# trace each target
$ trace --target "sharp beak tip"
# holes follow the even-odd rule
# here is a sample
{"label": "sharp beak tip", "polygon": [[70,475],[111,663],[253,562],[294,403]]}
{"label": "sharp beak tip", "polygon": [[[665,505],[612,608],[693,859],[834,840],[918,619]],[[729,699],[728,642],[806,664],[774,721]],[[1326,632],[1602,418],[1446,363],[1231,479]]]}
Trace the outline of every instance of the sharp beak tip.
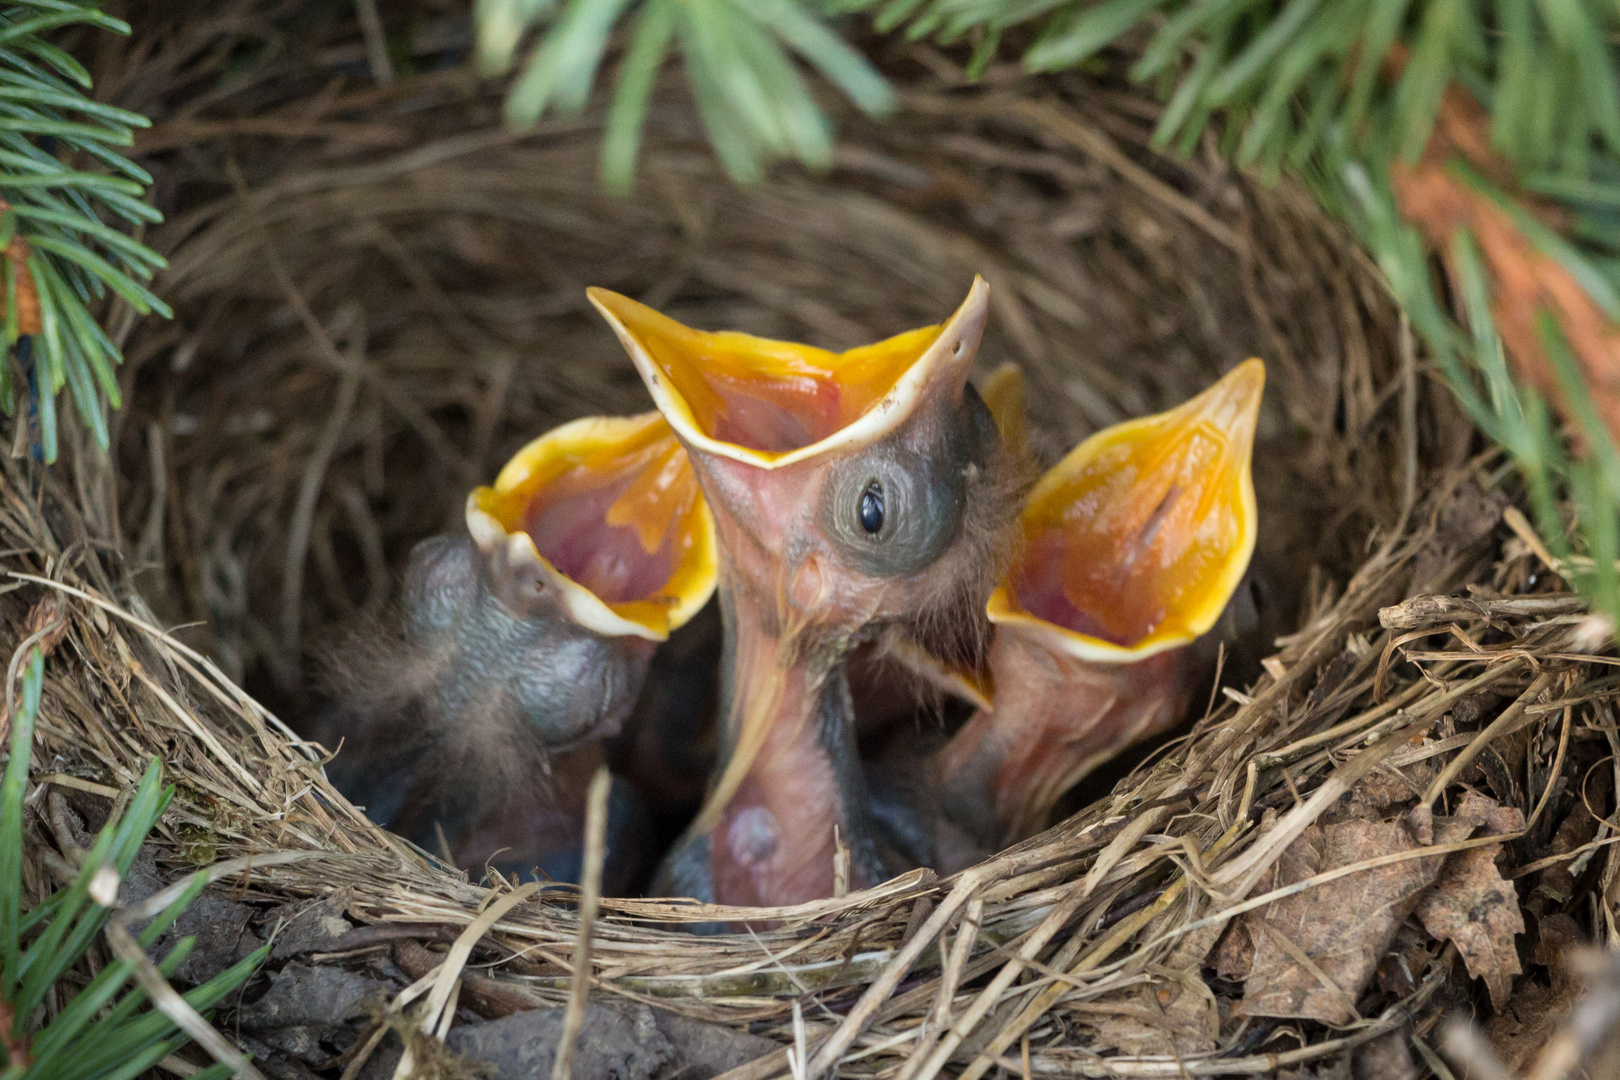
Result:
{"label": "sharp beak tip", "polygon": [[976,276],[968,295],[946,325],[946,333],[958,337],[958,349],[954,357],[971,363],[987,324],[989,312],[989,283],[981,276]]}
{"label": "sharp beak tip", "polygon": [[1201,396],[1210,398],[1210,411],[1222,417],[1223,426],[1238,430],[1246,429],[1251,435],[1255,425],[1266,381],[1265,364],[1257,358],[1250,358],[1237,366]]}

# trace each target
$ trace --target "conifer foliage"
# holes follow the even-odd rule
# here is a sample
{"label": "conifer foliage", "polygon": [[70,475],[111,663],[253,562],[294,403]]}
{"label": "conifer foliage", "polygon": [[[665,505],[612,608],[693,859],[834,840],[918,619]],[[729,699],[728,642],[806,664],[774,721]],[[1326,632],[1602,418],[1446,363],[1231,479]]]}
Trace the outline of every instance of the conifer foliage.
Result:
{"label": "conifer foliage", "polygon": [[131,145],[134,130],[150,123],[138,114],[94,101],[88,94],[92,80],[83,65],[47,38],[78,24],[127,35],[129,25],[77,0],[18,0],[0,5],[0,251],[0,277],[5,353],[0,360],[0,407],[10,416],[22,410],[35,434],[34,452],[52,462],[58,452],[58,399],[63,389],[100,446],[108,445],[105,407],[119,405],[120,393],[114,370],[122,355],[91,309],[106,317],[102,300],[111,293],[140,313],[170,311],[145,285],[164,260],[122,230],[161,219],[143,199],[151,177],[114,148]]}
{"label": "conifer foliage", "polygon": [[[6,1054],[0,1073],[2,1080],[125,1080],[139,1075],[190,1041],[170,1017],[153,1006],[131,960],[118,957],[87,976],[82,970],[84,955],[112,918],[119,885],[174,793],[161,782],[161,765],[155,758],[126,804],[80,855],[71,882],[31,907],[24,904],[24,820],[33,737],[41,706],[44,663],[42,650],[35,646],[23,666],[20,700],[10,723],[10,757],[0,785],[0,1037]],[[242,984],[265,958],[267,946],[182,997],[192,1010],[206,1010]],[[197,874],[171,903],[138,933],[139,947],[151,948],[207,883],[206,874]],[[166,978],[185,960],[195,941],[183,938],[156,964],[155,972]],[[197,1073],[198,1078],[221,1080],[235,1070],[223,1061]]]}

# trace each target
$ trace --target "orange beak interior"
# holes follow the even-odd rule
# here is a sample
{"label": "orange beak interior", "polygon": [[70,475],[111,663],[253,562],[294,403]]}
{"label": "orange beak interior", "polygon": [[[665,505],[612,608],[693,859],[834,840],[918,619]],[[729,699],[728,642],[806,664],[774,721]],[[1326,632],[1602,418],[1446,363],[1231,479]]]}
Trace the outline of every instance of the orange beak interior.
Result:
{"label": "orange beak interior", "polygon": [[566,425],[526,446],[505,467],[492,488],[478,488],[472,502],[510,533],[527,532],[539,554],[557,571],[589,591],[620,616],[664,633],[685,622],[712,592],[716,571],[712,524],[686,452],[659,413],[627,418],[591,418]]}
{"label": "orange beak interior", "polygon": [[942,326],[930,326],[840,353],[733,331],[709,332],[693,330],[638,302],[605,289],[591,289],[591,298],[608,310],[635,336],[664,378],[684,400],[700,430],[710,438],[768,454],[788,453],[814,444],[850,425],[882,399],[940,335]]}
{"label": "orange beak interior", "polygon": [[1250,464],[1265,370],[1259,360],[1248,360],[1202,394],[1174,410],[1105,429],[1084,442],[1035,486],[1021,517],[1025,544],[1006,582],[991,600],[990,613],[995,622],[1044,622],[1068,634],[1079,650],[1121,660],[1192,640],[1214,624],[1247,567],[1255,539],[1256,515]]}

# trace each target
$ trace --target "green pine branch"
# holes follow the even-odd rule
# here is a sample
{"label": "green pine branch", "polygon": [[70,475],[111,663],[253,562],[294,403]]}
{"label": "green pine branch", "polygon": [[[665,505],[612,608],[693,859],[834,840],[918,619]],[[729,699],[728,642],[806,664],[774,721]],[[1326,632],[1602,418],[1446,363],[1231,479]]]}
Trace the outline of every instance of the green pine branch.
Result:
{"label": "green pine branch", "polygon": [[[44,657],[36,646],[24,671],[20,705],[11,724],[10,759],[0,786],[0,1040],[7,1054],[0,1080],[129,1080],[189,1042],[167,1015],[150,1006],[145,991],[131,983],[135,968],[121,958],[106,965],[74,993],[68,979],[114,912],[95,882],[111,873],[118,882],[126,876],[140,848],[172,797],[173,788],[162,785],[160,763],[154,758],[122,814],[107,824],[85,854],[73,882],[28,911],[23,909],[23,818],[33,737],[42,694]],[[182,996],[193,1009],[208,1010],[246,980],[267,955],[268,946]],[[205,875],[196,875],[192,884],[139,934],[139,945],[149,949],[206,885]],[[33,1027],[35,1013],[53,987],[60,986],[67,1002],[47,1025]],[[194,947],[194,938],[183,938],[156,966],[169,977]],[[198,1074],[212,1080],[224,1080],[232,1071],[223,1062]]]}
{"label": "green pine branch", "polygon": [[629,19],[628,46],[620,64],[602,149],[602,176],[612,190],[627,190],[632,180],[650,95],[658,72],[671,53],[679,53],[702,122],[725,169],[740,183],[758,182],[767,161],[791,156],[815,168],[831,164],[832,127],[814,98],[794,57],[812,66],[870,116],[885,116],[895,107],[892,91],[868,61],[825,24],[817,7],[794,0],[522,0],[477,0],[478,61],[485,74],[503,74],[512,68],[520,43],[531,26],[544,26],[512,86],[505,109],[510,124],[530,126],[544,114],[577,115],[587,103],[615,26]]}
{"label": "green pine branch", "polygon": [[79,0],[15,0],[0,7],[0,212],[0,274],[5,354],[0,360],[0,408],[13,417],[20,409],[38,422],[38,453],[49,463],[58,453],[58,397],[65,388],[74,410],[104,449],[108,444],[106,409],[121,404],[115,369],[122,356],[89,309],[111,292],[141,314],[171,312],[145,285],[165,260],[121,230],[160,221],[162,216],[143,200],[152,177],[114,149],[131,145],[135,129],[149,126],[149,120],[135,113],[96,102],[86,95],[92,81],[83,66],[41,35],[79,24],[128,35],[129,25]]}

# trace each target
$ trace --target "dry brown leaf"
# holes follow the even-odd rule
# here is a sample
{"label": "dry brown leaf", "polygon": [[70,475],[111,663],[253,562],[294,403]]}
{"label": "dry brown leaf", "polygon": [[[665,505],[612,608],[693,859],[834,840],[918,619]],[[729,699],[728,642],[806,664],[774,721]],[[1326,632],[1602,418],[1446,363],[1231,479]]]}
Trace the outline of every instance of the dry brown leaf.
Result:
{"label": "dry brown leaf", "polygon": [[1530,978],[1522,982],[1507,1007],[1499,1011],[1485,1026],[1486,1035],[1499,1059],[1510,1068],[1517,1069],[1534,1058],[1567,1019],[1572,1006],[1582,989],[1574,980],[1562,979],[1550,987]]}
{"label": "dry brown leaf", "polygon": [[1416,991],[1424,978],[1431,959],[1430,950],[1432,939],[1408,920],[1399,930],[1388,951],[1378,962],[1376,978],[1380,988],[1394,998],[1402,998]]}
{"label": "dry brown leaf", "polygon": [[[1234,982],[1242,982],[1246,980],[1253,964],[1255,949],[1252,935],[1245,920],[1240,919],[1233,922],[1218,943],[1211,960],[1211,964],[1220,978]],[[1264,884],[1257,886],[1257,891],[1269,891],[1269,887]]]}
{"label": "dry brown leaf", "polygon": [[1147,969],[1161,978],[1159,982],[1104,996],[1082,1008],[1076,1019],[1093,1030],[1096,1049],[1114,1048],[1128,1054],[1175,1056],[1212,1051],[1217,1045],[1220,1018],[1213,995],[1198,973],[1222,931],[1220,924],[1193,929],[1177,940],[1162,962]]}
{"label": "dry brown leaf", "polygon": [[1554,913],[1540,917],[1538,921],[1536,943],[1530,955],[1531,962],[1546,967],[1551,973],[1555,985],[1568,978],[1567,962],[1571,953],[1590,942],[1572,917],[1563,913]]}
{"label": "dry brown leaf", "polygon": [[[1371,869],[1283,899],[1244,917],[1256,944],[1241,1009],[1246,1015],[1308,1018],[1341,1025],[1354,1019],[1354,1004],[1420,893],[1435,879],[1438,859],[1414,859]],[[1279,858],[1276,880],[1278,887],[1382,855],[1411,850],[1417,845],[1402,823],[1354,820],[1308,828]],[[1296,950],[1311,962],[1309,966],[1295,957]],[[1326,985],[1318,972],[1334,985]]]}
{"label": "dry brown leaf", "polygon": [[1363,778],[1352,792],[1354,798],[1372,810],[1382,813],[1399,804],[1408,803],[1422,795],[1425,788],[1439,771],[1438,759],[1430,758],[1399,768],[1386,763]]}
{"label": "dry brown leaf", "polygon": [[1180,1056],[1213,1051],[1217,1045],[1219,1018],[1212,993],[1194,974],[1175,981],[1139,987],[1092,1002],[1078,1003],[1076,1019],[1092,1031],[1094,1050],[1114,1049],[1129,1055]]}
{"label": "dry brown leaf", "polygon": [[1523,813],[1517,807],[1500,805],[1488,797],[1475,791],[1467,791],[1455,806],[1451,821],[1468,823],[1475,829],[1483,826],[1488,832],[1496,834],[1518,832],[1524,828]]}
{"label": "dry brown leaf", "polygon": [[[1500,1012],[1511,994],[1513,977],[1521,972],[1514,936],[1526,932],[1517,894],[1512,884],[1502,878],[1494,862],[1502,845],[1491,845],[1455,853],[1448,858],[1434,889],[1422,898],[1415,912],[1429,933],[1441,941],[1453,941],[1464,960],[1469,974],[1486,981],[1494,1007]],[[1523,814],[1516,808],[1499,806],[1483,796],[1471,792],[1463,799],[1449,825],[1465,825],[1471,833],[1478,822],[1494,832],[1515,832],[1523,829]],[[1437,828],[1437,839],[1445,834]]]}
{"label": "dry brown leaf", "polygon": [[[1571,809],[1555,833],[1545,851],[1546,855],[1566,855],[1596,837],[1599,822],[1584,804],[1577,803]],[[1571,871],[1572,860],[1566,860],[1554,864],[1536,876],[1537,882],[1534,890],[1555,904],[1565,904],[1575,892],[1576,881]]]}
{"label": "dry brown leaf", "polygon": [[1156,970],[1162,969],[1171,973],[1188,973],[1196,976],[1216,942],[1222,936],[1223,926],[1216,924],[1200,927],[1184,934],[1178,939]]}

